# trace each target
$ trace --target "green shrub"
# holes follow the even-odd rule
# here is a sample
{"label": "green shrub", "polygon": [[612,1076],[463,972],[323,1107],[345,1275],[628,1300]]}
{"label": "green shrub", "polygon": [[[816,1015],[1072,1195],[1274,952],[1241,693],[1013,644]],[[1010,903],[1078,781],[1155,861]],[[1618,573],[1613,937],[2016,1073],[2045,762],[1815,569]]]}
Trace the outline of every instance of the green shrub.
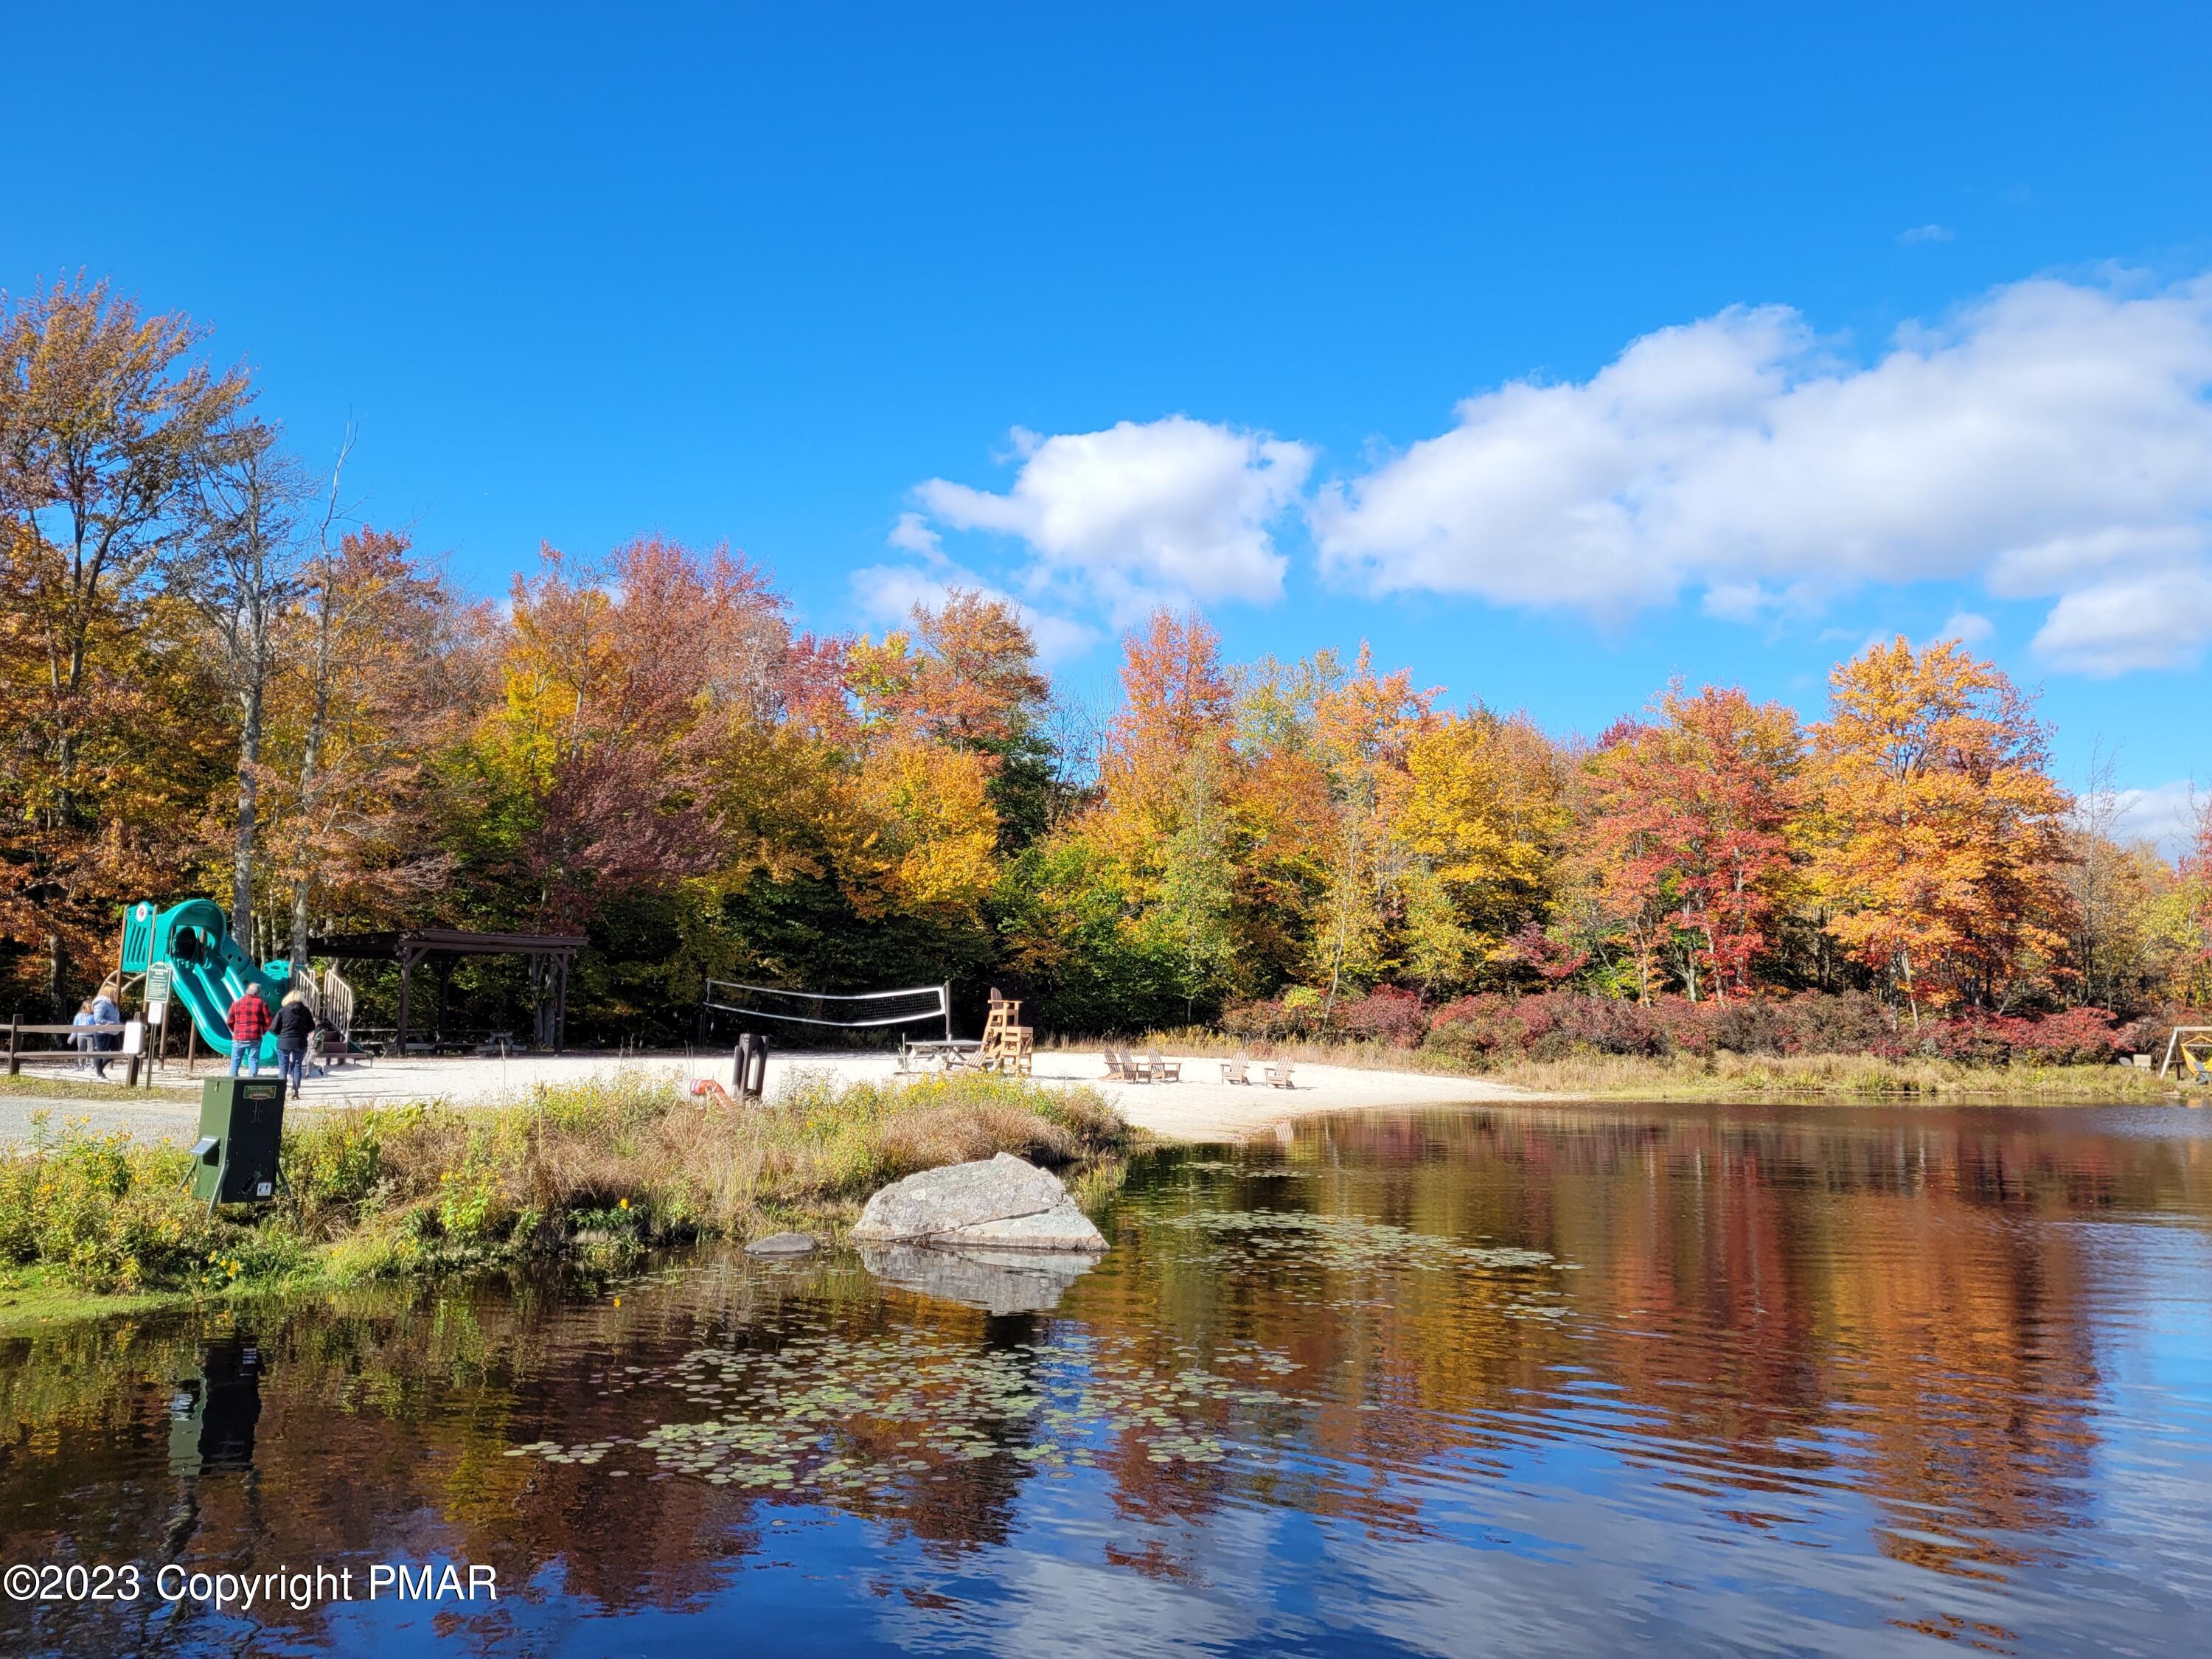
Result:
{"label": "green shrub", "polygon": [[0,1161],[0,1255],[13,1264],[47,1266],[70,1285],[101,1292],[179,1288],[285,1273],[300,1260],[296,1242],[267,1244],[254,1231],[208,1214],[205,1205],[182,1189],[189,1163],[185,1153],[173,1147],[135,1144],[126,1131],[94,1134],[80,1121],[58,1131],[40,1114],[29,1146]]}

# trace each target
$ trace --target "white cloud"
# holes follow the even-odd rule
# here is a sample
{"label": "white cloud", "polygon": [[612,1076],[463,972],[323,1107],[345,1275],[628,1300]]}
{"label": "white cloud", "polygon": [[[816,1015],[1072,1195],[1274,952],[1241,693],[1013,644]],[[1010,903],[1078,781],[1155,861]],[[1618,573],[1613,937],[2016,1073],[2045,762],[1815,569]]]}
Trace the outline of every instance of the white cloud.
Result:
{"label": "white cloud", "polygon": [[2203,622],[2212,616],[2212,574],[2201,568],[2184,568],[2096,584],[2064,595],[2052,609],[2033,641],[2034,648],[2057,667],[2106,678],[2138,669],[2188,666],[2202,658]]}
{"label": "white cloud", "polygon": [[1939,223],[1928,223],[1909,228],[1899,234],[1897,240],[1900,246],[1910,246],[1929,244],[1948,243],[1954,240],[1955,233],[1949,228]]}
{"label": "white cloud", "polygon": [[2170,858],[2187,851],[2195,836],[2200,794],[2192,782],[2183,779],[2148,788],[2116,790],[2112,798],[2118,811],[2115,836],[2122,841],[2149,840]]}
{"label": "white cloud", "polygon": [[2172,599],[2204,591],[2212,496],[2212,280],[2154,290],[2036,279],[2000,289],[1937,326],[1908,325],[1871,365],[1844,362],[1788,307],[1739,308],[1642,337],[1583,383],[1514,382],[1462,402],[1452,428],[1315,495],[1308,511],[1325,574],[1375,593],[1427,591],[1620,617],[1702,587],[1710,613],[1747,619],[1769,609],[1778,589],[1804,605],[1862,583],[1978,579],[1996,594],[2057,599],[2037,644],[2055,663],[2101,673],[2188,660],[2184,630],[2131,606],[2152,593]]}
{"label": "white cloud", "polygon": [[1067,617],[1039,610],[994,587],[979,575],[940,559],[933,566],[881,565],[857,569],[849,580],[862,615],[878,627],[905,627],[915,605],[939,607],[954,587],[976,592],[1009,605],[1018,613],[1036,644],[1040,659],[1048,665],[1083,655],[1102,637],[1097,629]]}
{"label": "white cloud", "polygon": [[1995,625],[1989,617],[1969,611],[1961,610],[1954,613],[1937,630],[1935,638],[1940,641],[1952,641],[1966,646],[1978,645],[1992,637],[1995,632]]}
{"label": "white cloud", "polygon": [[1148,423],[1122,422],[1103,431],[1045,436],[1017,429],[1012,437],[1020,469],[1008,491],[999,495],[939,478],[926,482],[915,493],[928,519],[953,530],[991,532],[1019,538],[1031,558],[1023,583],[1038,592],[1080,589],[1122,617],[1161,600],[1273,599],[1280,595],[1286,560],[1275,544],[1271,526],[1302,491],[1313,457],[1306,446],[1176,415]]}
{"label": "white cloud", "polygon": [[921,513],[908,511],[901,514],[896,525],[886,538],[890,546],[928,558],[934,558],[941,555],[941,540],[938,534],[929,527]]}

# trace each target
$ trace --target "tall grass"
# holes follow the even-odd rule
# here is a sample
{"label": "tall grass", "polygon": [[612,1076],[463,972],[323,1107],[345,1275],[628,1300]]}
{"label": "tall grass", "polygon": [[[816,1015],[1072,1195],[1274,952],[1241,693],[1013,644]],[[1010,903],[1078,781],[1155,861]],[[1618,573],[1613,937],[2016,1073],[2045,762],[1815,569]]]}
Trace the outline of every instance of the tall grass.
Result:
{"label": "tall grass", "polygon": [[1049,1090],[1019,1079],[977,1075],[914,1083],[839,1083],[831,1073],[799,1071],[768,1104],[741,1107],[689,1096],[667,1078],[622,1072],[537,1090],[511,1103],[462,1109],[441,1103],[359,1109],[307,1117],[284,1136],[285,1195],[260,1218],[213,1217],[179,1188],[187,1162],[181,1151],[71,1127],[0,1159],[0,1265],[41,1268],[85,1291],[202,1290],[284,1277],[308,1267],[341,1279],[578,1250],[619,1252],[705,1236],[742,1237],[794,1220],[834,1227],[874,1188],[923,1169],[1008,1152],[1053,1167],[1097,1163],[1127,1147],[1131,1131],[1093,1090]]}
{"label": "tall grass", "polygon": [[[1188,1027],[1153,1032],[1129,1045],[1186,1057],[1248,1054],[1256,1059],[1284,1059],[1310,1064],[1473,1078],[1570,1098],[1749,1099],[1819,1095],[1872,1099],[1985,1096],[2054,1101],[2119,1101],[2171,1098],[2176,1085],[2150,1072],[2112,1065],[1981,1065],[1929,1057],[1892,1059],[1869,1054],[1747,1055],[1723,1050],[1707,1057],[1680,1054],[1660,1057],[1586,1053],[1549,1060],[1516,1059],[1481,1066],[1434,1048],[1408,1048],[1380,1042],[1238,1038],[1208,1028]],[[1051,1047],[1081,1049],[1092,1045],[1071,1041]]]}
{"label": "tall grass", "polygon": [[1708,1057],[1590,1054],[1550,1060],[1519,1060],[1482,1073],[1499,1082],[1566,1097],[1664,1099],[1723,1099],[1837,1096],[1864,1099],[1985,1097],[2045,1101],[2106,1101],[2169,1098],[2173,1086],[2149,1072],[2112,1065],[1977,1065],[1932,1058],[1890,1059],[1869,1055],[1755,1056],[1723,1051]]}

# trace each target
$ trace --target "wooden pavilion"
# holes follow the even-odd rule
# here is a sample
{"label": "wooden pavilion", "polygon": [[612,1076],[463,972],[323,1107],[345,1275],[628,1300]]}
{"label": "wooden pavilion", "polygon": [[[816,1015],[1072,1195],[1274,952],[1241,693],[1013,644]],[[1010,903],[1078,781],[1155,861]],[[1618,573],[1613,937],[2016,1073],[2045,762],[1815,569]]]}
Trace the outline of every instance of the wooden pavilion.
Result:
{"label": "wooden pavilion", "polygon": [[571,966],[586,941],[583,936],[468,932],[451,929],[418,928],[335,935],[309,939],[309,953],[343,959],[397,962],[399,969],[395,1053],[404,1055],[410,1024],[410,982],[413,969],[428,962],[437,978],[438,994],[433,1041],[443,1041],[448,1010],[451,972],[459,958],[472,956],[520,956],[529,960],[537,1045],[559,1053],[564,1048],[566,1000]]}

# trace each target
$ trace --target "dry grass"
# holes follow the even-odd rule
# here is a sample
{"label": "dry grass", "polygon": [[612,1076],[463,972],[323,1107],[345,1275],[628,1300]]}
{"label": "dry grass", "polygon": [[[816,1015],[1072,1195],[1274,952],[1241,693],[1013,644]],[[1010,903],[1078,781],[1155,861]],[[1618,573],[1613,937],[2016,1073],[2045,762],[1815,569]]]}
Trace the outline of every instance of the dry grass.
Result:
{"label": "dry grass", "polygon": [[[1998,1097],[2058,1102],[2172,1099],[2177,1086],[2147,1072],[2114,1066],[1975,1066],[1930,1058],[1893,1060],[1863,1054],[1761,1056],[1723,1053],[1708,1057],[1680,1054],[1660,1058],[1589,1053],[1555,1060],[1521,1060],[1481,1068],[1431,1049],[1407,1049],[1375,1042],[1244,1041],[1202,1027],[1153,1032],[1127,1046],[1198,1058],[1248,1054],[1256,1059],[1284,1058],[1309,1064],[1474,1078],[1572,1098],[1721,1099],[1823,1096],[1870,1099]],[[1097,1045],[1058,1041],[1050,1047],[1079,1049]]]}
{"label": "dry grass", "polygon": [[1109,1042],[1103,1039],[1050,1038],[1041,1045],[1052,1052],[1096,1052],[1106,1046],[1140,1052],[1156,1048],[1175,1057],[1217,1058],[1244,1054],[1256,1060],[1286,1060],[1304,1064],[1340,1066],[1360,1069],[1455,1076],[1486,1076],[1448,1056],[1426,1049],[1407,1049],[1377,1042],[1243,1039],[1200,1026],[1152,1031],[1139,1038]]}
{"label": "dry grass", "polygon": [[923,1169],[1009,1152],[1095,1182],[1111,1176],[1134,1134],[1093,1090],[1048,1090],[1020,1079],[969,1076],[907,1084],[840,1084],[831,1073],[799,1072],[769,1103],[743,1108],[688,1096],[672,1079],[619,1073],[538,1090],[513,1103],[464,1109],[438,1103],[317,1115],[285,1135],[286,1196],[261,1214],[213,1217],[179,1189],[183,1152],[71,1125],[0,1161],[0,1292],[52,1279],[77,1293],[228,1291],[308,1275],[339,1280],[539,1255],[614,1255],[706,1236],[742,1237],[793,1224],[835,1231],[876,1187]]}
{"label": "dry grass", "polygon": [[796,1221],[834,1228],[874,1188],[920,1170],[1007,1152],[1059,1168],[1107,1158],[1127,1148],[1132,1133],[1093,1090],[1049,1091],[1015,1079],[975,1076],[906,1084],[839,1083],[831,1073],[799,1072],[768,1104],[742,1107],[685,1095],[673,1081],[619,1074],[538,1090],[515,1104],[465,1109],[425,1105],[336,1114],[304,1129],[287,1152],[300,1194],[298,1224],[313,1239],[338,1243],[349,1267],[404,1267],[413,1258],[551,1249],[577,1237],[611,1247],[711,1236],[743,1237]]}
{"label": "dry grass", "polygon": [[1711,1057],[1590,1055],[1549,1061],[1522,1060],[1485,1074],[1509,1085],[1568,1097],[1714,1100],[1823,1096],[1880,1099],[1983,1097],[2054,1102],[2143,1100],[2170,1097],[2173,1089],[2148,1073],[2111,1065],[1980,1066],[1935,1059],[1888,1060],[1864,1055],[1749,1056],[1722,1052]]}

